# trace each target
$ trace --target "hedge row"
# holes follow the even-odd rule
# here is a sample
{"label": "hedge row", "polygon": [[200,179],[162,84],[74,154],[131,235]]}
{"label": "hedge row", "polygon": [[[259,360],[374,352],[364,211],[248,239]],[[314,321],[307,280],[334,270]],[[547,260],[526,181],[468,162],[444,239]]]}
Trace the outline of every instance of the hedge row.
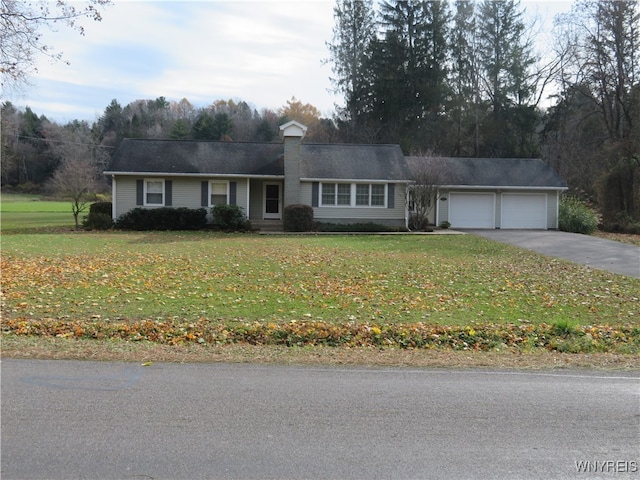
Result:
{"label": "hedge row", "polygon": [[84,228],[90,230],[105,230],[114,227],[124,230],[146,231],[153,230],[197,230],[208,228],[225,231],[251,231],[251,224],[244,214],[243,209],[235,205],[216,205],[210,209],[212,221],[208,223],[206,208],[165,207],[150,209],[137,207],[120,216],[114,225],[112,218],[112,202],[97,202],[90,205],[89,213],[83,221]]}
{"label": "hedge row", "polygon": [[488,351],[509,348],[531,349],[537,348],[574,353],[603,352],[620,353],[640,353],[640,327],[630,323],[614,327],[609,325],[577,326],[562,324],[481,324],[470,326],[446,326],[421,323],[403,324],[373,324],[350,322],[340,324],[321,321],[293,321],[286,323],[248,322],[217,322],[204,319],[192,322],[176,319],[129,321],[45,319],[41,320],[16,319],[3,322],[2,332],[18,335],[92,339],[118,339],[130,341],[146,341],[164,344],[179,344],[189,342],[218,345],[243,343],[258,345],[312,346],[316,345],[358,347],[443,349]]}
{"label": "hedge row", "polygon": [[135,208],[120,216],[115,225],[117,229],[142,231],[155,230],[196,230],[204,228],[207,222],[206,216],[208,212],[203,208],[198,209],[180,208],[162,207],[154,209]]}

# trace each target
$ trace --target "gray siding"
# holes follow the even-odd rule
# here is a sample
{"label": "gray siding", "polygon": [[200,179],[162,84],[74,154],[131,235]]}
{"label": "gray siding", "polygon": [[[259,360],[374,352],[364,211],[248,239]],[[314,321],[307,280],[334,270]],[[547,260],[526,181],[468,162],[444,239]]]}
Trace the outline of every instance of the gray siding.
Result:
{"label": "gray siding", "polygon": [[[339,223],[347,223],[370,222],[394,225],[405,225],[406,214],[405,197],[405,184],[395,184],[394,195],[394,208],[374,207],[343,207],[337,206],[321,207],[314,207],[314,218],[319,221]],[[308,205],[312,205],[312,182],[302,182],[300,189],[299,203]]]}
{"label": "gray siding", "polygon": [[251,193],[249,214],[249,218],[255,220],[261,220],[263,217],[263,181],[258,179],[251,179],[250,182],[250,189]]}
{"label": "gray siding", "polygon": [[[207,181],[214,180],[215,177],[208,178],[200,177],[166,177],[165,180],[172,180],[172,207],[201,208],[201,181]],[[114,216],[117,218],[123,214],[137,207],[136,202],[136,181],[145,177],[135,177],[121,176],[116,178],[116,196]],[[241,207],[246,214],[248,211],[247,199],[248,179],[240,178],[225,179],[223,181],[235,181],[237,185],[236,190],[236,204]]]}
{"label": "gray siding", "polygon": [[244,214],[248,217],[250,213],[250,206],[248,203],[249,179],[238,178],[232,181],[236,181],[237,188],[236,193],[236,205],[240,206],[243,210]]}
{"label": "gray siding", "polygon": [[173,178],[173,198],[172,207],[179,208],[177,207],[197,208],[201,208],[200,187],[200,179],[177,179]]}
{"label": "gray siding", "polygon": [[[448,197],[450,192],[447,190],[440,190],[437,196],[438,198],[436,208],[436,220],[435,222],[438,227],[442,222],[449,220],[449,201]],[[446,197],[446,201],[440,200]]]}
{"label": "gray siding", "polygon": [[557,191],[547,192],[547,229],[558,229],[558,209],[559,205],[558,200],[559,200],[560,192]]}
{"label": "gray siding", "polygon": [[136,177],[116,177],[116,189],[115,208],[114,217],[117,218],[123,214],[135,208],[136,208]]}

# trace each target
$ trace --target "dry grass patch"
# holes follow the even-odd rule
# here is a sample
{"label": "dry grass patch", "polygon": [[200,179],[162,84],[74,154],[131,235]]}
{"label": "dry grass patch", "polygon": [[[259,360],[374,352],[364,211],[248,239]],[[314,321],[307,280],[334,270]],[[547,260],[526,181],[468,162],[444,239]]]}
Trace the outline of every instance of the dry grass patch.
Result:
{"label": "dry grass patch", "polygon": [[640,235],[631,234],[615,233],[601,231],[598,230],[592,234],[592,235],[597,237],[629,244],[640,246]]}
{"label": "dry grass patch", "polygon": [[2,347],[2,357],[8,358],[64,359],[136,362],[207,363],[221,362],[335,366],[340,365],[391,367],[440,368],[556,369],[569,368],[591,368],[613,370],[640,370],[640,357],[636,355],[604,354],[570,354],[540,350],[525,352],[517,351],[485,352],[437,350],[319,347],[250,346],[246,345],[206,346],[191,344],[171,346],[145,342],[108,341],[104,342],[58,338],[44,338],[4,336]]}

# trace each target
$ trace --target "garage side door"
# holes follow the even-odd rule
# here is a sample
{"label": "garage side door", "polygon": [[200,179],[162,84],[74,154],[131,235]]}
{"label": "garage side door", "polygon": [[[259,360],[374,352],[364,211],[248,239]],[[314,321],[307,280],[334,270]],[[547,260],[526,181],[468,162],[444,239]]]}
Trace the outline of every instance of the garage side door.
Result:
{"label": "garage side door", "polygon": [[547,229],[547,203],[546,194],[505,194],[502,194],[502,213],[501,228],[506,229]]}
{"label": "garage side door", "polygon": [[495,194],[491,193],[450,193],[449,198],[449,221],[453,228],[495,228]]}

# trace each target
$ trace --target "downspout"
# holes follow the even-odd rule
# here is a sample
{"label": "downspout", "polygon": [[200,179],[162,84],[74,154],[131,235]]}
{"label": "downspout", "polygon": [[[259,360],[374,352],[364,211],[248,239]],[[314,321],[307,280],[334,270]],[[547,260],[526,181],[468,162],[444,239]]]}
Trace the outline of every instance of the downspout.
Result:
{"label": "downspout", "polygon": [[561,191],[557,189],[556,194],[556,202],[555,223],[555,230],[559,230],[559,209],[561,197]]}
{"label": "downspout", "polygon": [[405,206],[404,210],[405,214],[405,228],[408,232],[409,228],[409,184],[405,184]]}
{"label": "downspout", "polygon": [[435,227],[439,226],[438,218],[439,212],[439,207],[440,193],[439,189],[436,189],[434,212],[434,221]]}
{"label": "downspout", "polygon": [[250,217],[250,199],[251,181],[248,177],[246,180],[247,187],[246,190],[247,191],[246,198],[246,203],[247,207],[246,212],[246,218],[249,219]]}
{"label": "downspout", "polygon": [[117,218],[116,213],[117,209],[116,208],[116,179],[115,175],[112,175],[112,220],[115,222]]}

